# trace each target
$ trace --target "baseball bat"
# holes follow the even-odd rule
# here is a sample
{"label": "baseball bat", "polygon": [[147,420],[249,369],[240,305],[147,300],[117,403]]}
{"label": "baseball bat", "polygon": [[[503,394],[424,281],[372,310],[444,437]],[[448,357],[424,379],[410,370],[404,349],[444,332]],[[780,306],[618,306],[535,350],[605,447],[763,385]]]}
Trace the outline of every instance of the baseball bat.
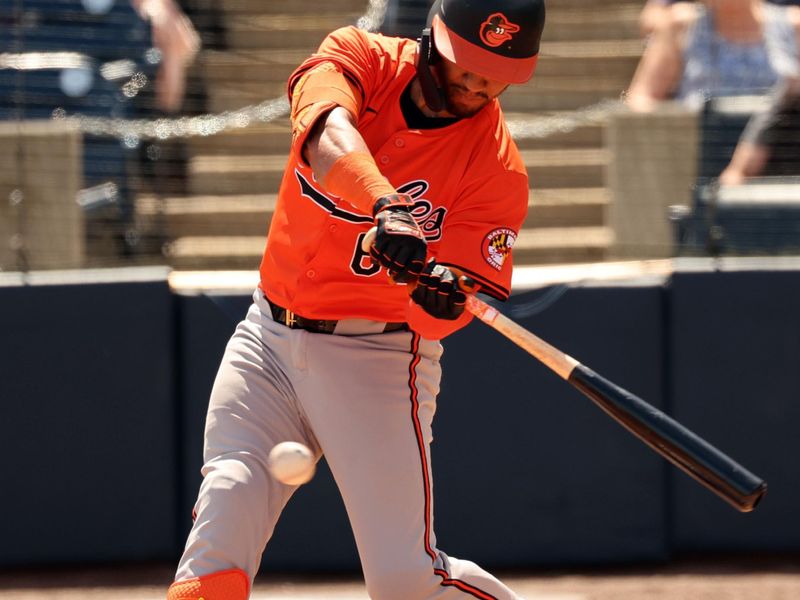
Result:
{"label": "baseball bat", "polygon": [[[466,310],[530,354],[589,398],[605,412],[656,452],[741,512],[751,512],[767,492],[767,483],[708,442],[675,420],[637,396],[599,375],[573,358],[541,339],[474,295],[467,295]],[[373,227],[361,243],[364,250],[368,251],[374,240],[375,232]]]}

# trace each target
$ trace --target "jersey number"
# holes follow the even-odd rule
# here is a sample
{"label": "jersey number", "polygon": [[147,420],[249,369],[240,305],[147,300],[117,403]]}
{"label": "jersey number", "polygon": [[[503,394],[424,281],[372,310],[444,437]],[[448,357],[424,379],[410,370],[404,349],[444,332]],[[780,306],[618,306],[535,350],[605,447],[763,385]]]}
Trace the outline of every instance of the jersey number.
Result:
{"label": "jersey number", "polygon": [[354,274],[368,277],[373,276],[380,271],[380,265],[372,263],[369,252],[365,252],[362,248],[362,244],[367,232],[358,234],[357,238],[355,248],[351,262],[351,269]]}

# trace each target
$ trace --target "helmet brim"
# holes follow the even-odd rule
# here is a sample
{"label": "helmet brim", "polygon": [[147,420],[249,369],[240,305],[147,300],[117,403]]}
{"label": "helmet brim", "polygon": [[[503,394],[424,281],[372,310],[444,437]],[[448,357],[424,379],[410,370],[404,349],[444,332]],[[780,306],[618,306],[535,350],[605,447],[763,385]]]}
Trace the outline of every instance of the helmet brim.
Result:
{"label": "helmet brim", "polygon": [[484,49],[470,42],[449,29],[438,15],[434,15],[432,22],[433,40],[437,51],[445,58],[463,69],[477,74],[488,79],[510,84],[518,84],[528,82],[533,75],[538,59],[538,53],[530,57],[524,58],[515,58],[505,57],[493,52]]}

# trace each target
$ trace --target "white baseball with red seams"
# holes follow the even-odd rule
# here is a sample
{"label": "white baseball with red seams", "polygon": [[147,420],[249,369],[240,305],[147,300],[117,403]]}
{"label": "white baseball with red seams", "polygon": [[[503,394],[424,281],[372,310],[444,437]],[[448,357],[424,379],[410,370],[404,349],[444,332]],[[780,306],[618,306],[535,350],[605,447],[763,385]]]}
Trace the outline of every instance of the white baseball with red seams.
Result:
{"label": "white baseball with red seams", "polygon": [[302,485],[311,480],[315,473],[315,458],[310,449],[302,443],[291,441],[286,441],[275,445],[268,455],[268,468],[275,479],[288,485]]}

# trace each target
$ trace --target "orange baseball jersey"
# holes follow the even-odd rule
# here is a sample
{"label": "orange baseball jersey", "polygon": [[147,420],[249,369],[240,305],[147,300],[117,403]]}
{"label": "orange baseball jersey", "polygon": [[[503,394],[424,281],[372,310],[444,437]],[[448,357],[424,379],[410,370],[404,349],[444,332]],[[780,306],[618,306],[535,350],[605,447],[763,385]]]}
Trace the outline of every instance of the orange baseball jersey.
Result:
{"label": "orange baseball jersey", "polygon": [[[335,104],[356,112],[358,128],[382,173],[399,192],[410,194],[415,200],[413,214],[428,240],[428,257],[444,265],[455,266],[476,280],[482,292],[503,300],[509,295],[512,267],[511,250],[526,213],[528,201],[528,180],[524,164],[505,124],[497,99],[471,118],[462,119],[438,129],[410,129],[401,111],[401,96],[415,76],[416,41],[389,37],[349,27],[332,32],[319,49],[289,77],[290,98],[295,83],[305,72],[327,62],[338,67],[352,84],[330,94]],[[360,247],[364,236],[373,225],[373,216],[326,192],[301,155],[302,145],[316,118],[331,108],[331,97],[319,104],[320,110],[293,116],[293,146],[280,188],[260,270],[260,287],[272,301],[308,318],[327,319],[359,318],[390,322],[405,321],[425,338],[438,339],[470,321],[467,313],[456,322],[438,321],[410,301],[406,286],[392,284],[385,270],[376,267]]]}

